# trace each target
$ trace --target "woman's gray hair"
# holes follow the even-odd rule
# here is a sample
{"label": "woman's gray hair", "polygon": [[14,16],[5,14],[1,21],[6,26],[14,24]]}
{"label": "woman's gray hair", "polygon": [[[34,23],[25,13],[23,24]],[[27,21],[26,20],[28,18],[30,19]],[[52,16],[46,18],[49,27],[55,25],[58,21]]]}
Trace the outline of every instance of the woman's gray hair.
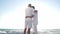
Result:
{"label": "woman's gray hair", "polygon": [[33,9],[36,9],[34,8],[36,7],[32,6]]}

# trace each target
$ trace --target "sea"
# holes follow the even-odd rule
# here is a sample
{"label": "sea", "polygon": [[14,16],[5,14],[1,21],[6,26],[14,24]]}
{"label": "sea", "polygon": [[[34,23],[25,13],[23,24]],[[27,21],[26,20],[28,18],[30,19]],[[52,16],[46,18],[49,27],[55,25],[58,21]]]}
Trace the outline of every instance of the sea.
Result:
{"label": "sea", "polygon": [[[24,34],[23,31],[25,30],[21,29],[0,29],[0,34]],[[38,34],[60,34],[60,29],[46,29],[42,31],[38,31]],[[30,34],[33,34],[33,32],[30,32]]]}

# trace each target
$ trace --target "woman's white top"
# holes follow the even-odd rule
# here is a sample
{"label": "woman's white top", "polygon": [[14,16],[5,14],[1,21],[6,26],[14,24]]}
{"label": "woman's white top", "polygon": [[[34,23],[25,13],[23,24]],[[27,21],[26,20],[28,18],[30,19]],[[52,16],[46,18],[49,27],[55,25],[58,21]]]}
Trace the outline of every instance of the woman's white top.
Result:
{"label": "woman's white top", "polygon": [[35,25],[39,24],[38,23],[38,12],[34,12],[33,23]]}

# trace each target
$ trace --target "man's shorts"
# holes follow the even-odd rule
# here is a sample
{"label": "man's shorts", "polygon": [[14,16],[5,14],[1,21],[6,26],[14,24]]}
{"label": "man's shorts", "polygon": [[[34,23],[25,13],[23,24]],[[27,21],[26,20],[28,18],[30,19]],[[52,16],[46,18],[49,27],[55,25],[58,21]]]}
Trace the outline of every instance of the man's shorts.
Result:
{"label": "man's shorts", "polygon": [[32,18],[25,18],[25,28],[31,28],[32,26]]}

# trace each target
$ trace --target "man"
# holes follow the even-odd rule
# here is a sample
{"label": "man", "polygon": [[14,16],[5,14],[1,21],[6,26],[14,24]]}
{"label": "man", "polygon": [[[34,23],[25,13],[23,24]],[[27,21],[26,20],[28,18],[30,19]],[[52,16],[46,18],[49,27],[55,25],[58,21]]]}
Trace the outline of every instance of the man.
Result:
{"label": "man", "polygon": [[32,13],[34,11],[32,7],[31,9],[31,3],[30,5],[29,3],[28,8],[26,8],[25,13],[26,14],[25,17],[25,25],[24,34],[26,34],[26,31],[28,27],[28,34],[30,34],[30,30],[32,26],[32,16],[33,18]]}
{"label": "man", "polygon": [[[38,19],[38,15],[37,10],[35,10],[34,13],[32,25],[33,27],[33,34],[37,34],[37,29]],[[33,9],[35,9],[35,8],[36,7],[32,6]]]}

